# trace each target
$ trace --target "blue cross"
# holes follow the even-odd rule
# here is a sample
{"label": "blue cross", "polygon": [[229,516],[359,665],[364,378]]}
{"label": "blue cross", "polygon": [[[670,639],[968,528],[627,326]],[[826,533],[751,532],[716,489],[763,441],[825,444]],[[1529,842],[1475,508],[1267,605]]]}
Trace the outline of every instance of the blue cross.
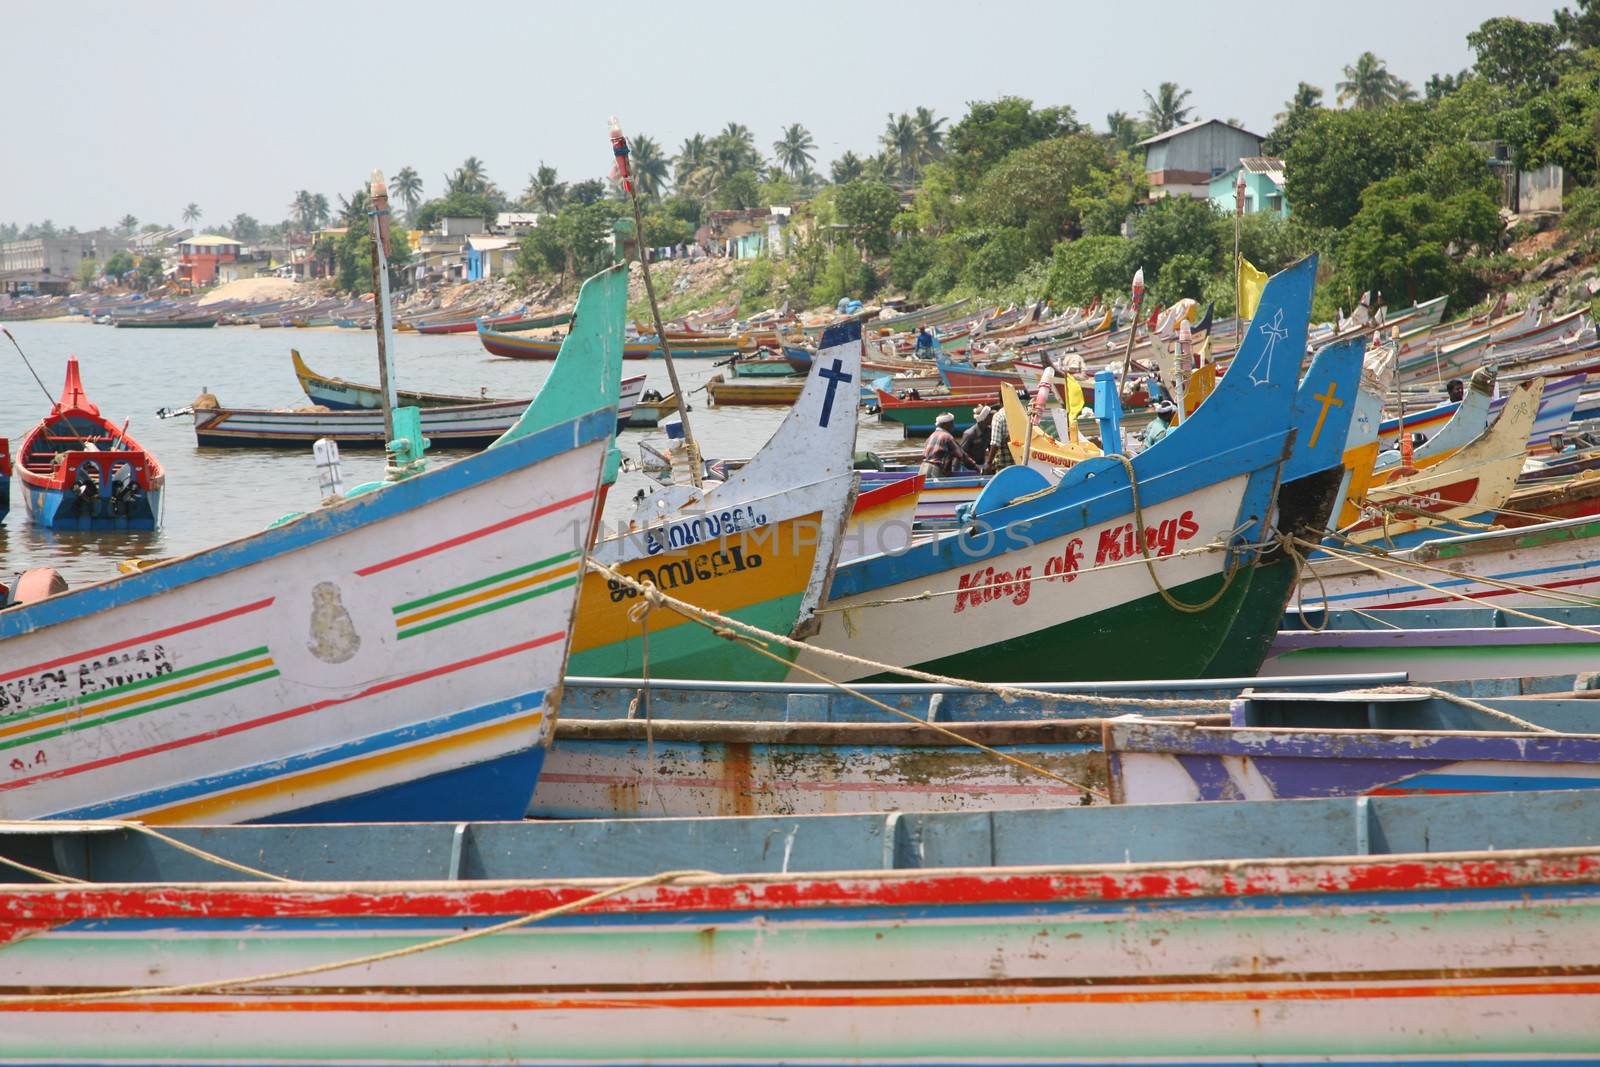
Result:
{"label": "blue cross", "polygon": [[853,376],[842,371],[842,360],[835,357],[831,368],[823,368],[818,371],[819,376],[828,380],[827,391],[819,423],[821,427],[828,427],[836,390],[841,383],[848,383],[853,381]]}

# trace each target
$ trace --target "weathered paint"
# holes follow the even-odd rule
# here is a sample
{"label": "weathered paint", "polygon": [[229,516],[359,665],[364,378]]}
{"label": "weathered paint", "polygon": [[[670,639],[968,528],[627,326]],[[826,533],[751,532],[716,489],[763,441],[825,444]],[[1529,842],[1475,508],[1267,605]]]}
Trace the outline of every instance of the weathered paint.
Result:
{"label": "weathered paint", "polygon": [[[615,823],[632,873],[743,860],[770,874],[713,875],[631,891],[554,920],[375,965],[250,985],[209,995],[0,1005],[9,1060],[37,1062],[647,1062],[668,1048],[679,1062],[1163,1063],[1382,1062],[1420,1058],[1497,1062],[1580,1056],[1594,1047],[1600,978],[1600,853],[1593,847],[1516,849],[1538,841],[1568,841],[1562,819],[1594,819],[1595,803],[1529,793],[1514,810],[1500,797],[1397,797],[1266,805],[1189,805],[1181,808]],[[394,949],[580,900],[604,884],[544,878],[537,881],[10,886],[0,896],[0,996],[153,986],[264,974]],[[1116,826],[1133,854],[1152,836],[1193,839],[1180,853],[1209,848],[1231,820],[1268,848],[1279,838],[1334,844],[1345,858],[1092,861],[1089,866],[999,867],[1019,856],[1053,856]],[[439,830],[494,875],[533,844],[582,833],[582,823]],[[917,869],[782,873],[792,861],[805,867],[810,835],[868,831],[850,857]],[[1432,835],[1506,846],[1493,851],[1388,856],[1354,854]],[[350,867],[330,846],[356,839],[329,826],[323,870]],[[245,843],[217,829],[195,842],[229,854]],[[256,837],[250,861],[274,867],[275,840]],[[952,869],[947,858],[982,848],[987,859]],[[143,847],[166,882],[170,852]]]}
{"label": "weathered paint", "polygon": [[1544,733],[1466,732],[1437,733],[1394,730],[1273,729],[1113,720],[1105,724],[1104,743],[1111,770],[1114,802],[1132,804],[1371,795],[1600,788],[1600,736]]}

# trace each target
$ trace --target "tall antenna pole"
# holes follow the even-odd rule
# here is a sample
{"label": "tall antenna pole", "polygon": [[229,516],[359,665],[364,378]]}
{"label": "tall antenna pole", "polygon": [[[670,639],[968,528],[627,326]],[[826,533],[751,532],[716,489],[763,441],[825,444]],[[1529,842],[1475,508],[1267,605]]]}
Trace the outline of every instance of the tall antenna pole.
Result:
{"label": "tall antenna pole", "polygon": [[635,183],[631,176],[628,144],[617,119],[610,119],[609,132],[614,154],[617,179],[630,198],[635,224],[635,246],[641,265],[644,284],[651,309],[656,336],[664,358],[684,433],[685,448],[688,454],[690,478],[696,488],[703,488],[703,475],[699,448],[691,429],[685,393],[681,388],[661,317],[645,249],[641,208]]}

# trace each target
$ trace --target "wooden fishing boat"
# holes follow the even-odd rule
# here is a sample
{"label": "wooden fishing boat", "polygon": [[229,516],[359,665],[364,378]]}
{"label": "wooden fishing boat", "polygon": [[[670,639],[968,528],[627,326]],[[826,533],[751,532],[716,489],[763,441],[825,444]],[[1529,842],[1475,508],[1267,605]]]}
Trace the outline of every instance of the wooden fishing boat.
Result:
{"label": "wooden fishing boat", "polygon": [[921,494],[927,480],[919,473],[907,473],[893,480],[869,486],[863,482],[859,486],[846,529],[839,557],[842,562],[880,553],[902,551],[911,543]]}
{"label": "wooden fishing boat", "polygon": [[444,334],[467,333],[487,327],[496,327],[503,323],[515,323],[521,321],[523,309],[519,308],[513,311],[496,316],[478,316],[442,321],[425,321],[415,323],[416,331],[421,334]]}
{"label": "wooden fishing boat", "polygon": [[1343,796],[1372,796],[1600,788],[1600,734],[1595,734],[1594,700],[1585,698],[1522,698],[1495,702],[1496,716],[1424,695],[1401,693],[1248,693],[1234,705],[1232,724],[1108,720],[1103,731],[1113,803],[1134,804]]}
{"label": "wooden fishing boat", "polygon": [[1499,419],[1475,440],[1425,471],[1369,491],[1363,502],[1364,517],[1343,532],[1343,537],[1356,544],[1380,544],[1387,548],[1406,547],[1455,531],[1450,524],[1458,520],[1480,521],[1502,506],[1512,493],[1525,460],[1527,439],[1536,421],[1544,380],[1535,379],[1516,387]]}
{"label": "wooden fishing boat", "polygon": [[545,315],[493,322],[494,329],[501,333],[519,332],[529,330],[555,328],[567,326],[572,320],[572,312],[560,312]]}
{"label": "wooden fishing boat", "polygon": [[[387,444],[382,412],[371,410],[307,411],[194,407],[174,414],[191,414],[199,447],[308,449],[319,437],[337,440],[341,448],[381,449]],[[421,409],[421,424],[424,433],[434,449],[483,449],[514,425],[527,405],[523,401],[509,400],[458,406]]]}
{"label": "wooden fishing boat", "polygon": [[165,329],[188,328],[212,328],[218,324],[221,316],[213,315],[169,316],[153,315],[147,316],[138,315],[129,317],[113,317],[113,325],[118,328],[161,328]]}
{"label": "wooden fishing boat", "polygon": [[1558,603],[1600,603],[1600,519],[1585,517],[1508,530],[1498,530],[1437,539],[1369,562],[1388,574],[1373,570],[1364,559],[1314,559],[1300,587],[1299,605],[1306,610],[1374,610],[1459,604],[1470,600],[1516,607],[1535,607]]}
{"label": "wooden fishing boat", "polygon": [[711,406],[790,406],[797,400],[805,385],[804,379],[789,381],[768,380],[748,381],[736,378],[729,380],[719,373],[711,376],[704,385]]}
{"label": "wooden fishing boat", "polygon": [[674,392],[663,396],[655,390],[646,390],[632,409],[627,425],[631,428],[652,428],[657,426],[661,419],[677,410],[677,397]]}
{"label": "wooden fishing boat", "polygon": [[[63,880],[52,884],[20,872],[0,892],[0,1018],[14,1062],[287,1063],[313,1054],[324,1063],[546,1061],[644,1062],[666,1048],[684,1062],[1034,1064],[1071,1058],[1087,1063],[1400,1062],[1428,1056],[1458,1062],[1554,1061],[1591,1046],[1600,888],[1600,797],[1584,790],[1549,793],[1350,798],[1129,808],[573,823],[176,828],[161,842],[132,827],[17,827],[0,837],[0,854]],[[290,880],[243,880],[211,856]]]}
{"label": "wooden fishing boat", "polygon": [[47,416],[23,437],[18,447],[16,466],[32,523],[55,530],[152,530],[160,528],[164,498],[164,469],[157,458],[128,434],[126,423],[119,427],[102,416],[83,388],[76,357],[69,357],[63,390]]}
{"label": "wooden fishing boat", "polygon": [[12,474],[12,461],[9,448],[9,440],[5,438],[0,438],[0,522],[4,519],[9,510],[10,498],[10,482]]}
{"label": "wooden fishing boat", "polygon": [[[553,358],[559,348],[560,340],[502,334],[481,322],[476,332],[485,350],[494,355],[512,358],[541,360]],[[738,339],[710,339],[704,342],[686,344],[670,343],[674,357],[693,358],[726,358],[741,353],[746,346]],[[627,341],[624,351],[625,359],[659,358],[662,352],[654,338]]]}
{"label": "wooden fishing boat", "polygon": [[[381,390],[376,386],[355,383],[344,379],[322,375],[312,371],[295,349],[291,349],[295,372],[303,390],[312,403],[335,411],[352,410],[380,410],[382,405]],[[488,403],[526,406],[528,400],[507,400],[498,398],[461,396],[398,389],[397,396],[402,404],[428,409],[478,405]],[[622,379],[618,410],[618,432],[630,423],[636,403],[643,390],[645,375],[626,376]]]}
{"label": "wooden fishing boat", "polygon": [[[1239,365],[1195,413],[1160,442],[1126,462],[1109,456],[1078,463],[1055,484],[1028,468],[1006,468],[979,495],[965,529],[935,535],[897,556],[870,557],[840,566],[811,646],[846,652],[872,662],[982,680],[1149,677],[1153,666],[1136,634],[1162,634],[1162,674],[1193,675],[1208,664],[1237,612],[1244,588],[1232,581],[1239,569],[1253,563],[1292,437],[1292,418],[1315,267],[1313,256],[1272,277]],[[870,669],[807,651],[798,662],[835,679],[862,678]]]}
{"label": "wooden fishing boat", "polygon": [[[593,545],[595,560],[636,582],[648,582],[674,597],[781,635],[804,633],[825,594],[839,553],[856,486],[852,465],[858,409],[861,343],[859,325],[852,323],[824,334],[819,358],[802,394],[765,447],[720,483],[701,490],[689,485],[670,485],[640,502],[626,527]],[[666,610],[634,611],[642,604],[637,589],[592,572],[583,577],[579,619],[570,660],[573,673],[601,676],[782,679],[793,653],[771,660],[715,635],[713,631]]]}
{"label": "wooden fishing boat", "polygon": [[[998,398],[1006,417],[1007,439],[1005,443],[1016,464],[1027,464],[1039,470],[1057,474],[1083,460],[1101,456],[1103,450],[1076,432],[1064,441],[1058,441],[1032,422],[1028,411],[1013,389],[1000,389]],[[1075,431],[1074,421],[1062,416],[1069,430]],[[1024,441],[1024,429],[1031,437],[1031,442]]]}
{"label": "wooden fishing boat", "polygon": [[1587,472],[1564,481],[1527,484],[1517,489],[1492,519],[1496,525],[1515,528],[1530,526],[1559,519],[1580,518],[1600,515],[1600,474]]}
{"label": "wooden fishing boat", "polygon": [[891,422],[901,424],[905,438],[930,436],[934,428],[937,416],[947,411],[954,415],[956,421],[952,431],[958,435],[973,425],[975,409],[986,404],[991,406],[998,401],[998,389],[992,387],[985,390],[942,395],[901,398],[880,389],[875,391],[875,404],[880,422]]}
{"label": "wooden fishing boat", "polygon": [[734,358],[728,365],[733,378],[792,378],[798,375],[803,375],[809,371],[809,358],[804,367],[797,369],[789,359],[781,357],[757,357]]}
{"label": "wooden fishing boat", "polygon": [[145,822],[517,817],[527,806],[558,697],[585,543],[614,422],[627,275],[617,270],[588,281],[579,299],[588,310],[548,382],[500,448],[360,493],[245,538],[0,613],[0,710],[12,774],[0,784],[0,819],[137,817]]}
{"label": "wooden fishing boat", "polygon": [[[1472,377],[1461,402],[1445,405],[1449,410],[1448,420],[1429,432],[1427,439],[1413,450],[1410,468],[1415,471],[1425,470],[1444,460],[1483,434],[1488,427],[1495,388],[1495,372],[1489,368],[1480,368]],[[1400,420],[1396,419],[1385,451],[1381,452],[1374,466],[1372,485],[1382,485],[1401,476],[1399,445]],[[1408,419],[1404,424],[1406,434],[1419,432]],[[1421,420],[1432,425],[1432,412],[1427,412]],[[1391,425],[1386,422],[1380,430],[1380,440],[1384,440],[1384,429]]]}
{"label": "wooden fishing boat", "polygon": [[[604,679],[569,677],[564,688],[563,711],[528,814],[534,818],[688,817],[994,809],[1106,803],[1106,767],[1099,729],[1108,715],[1226,725],[1228,709],[1260,681],[1233,679],[1105,683],[1034,683],[1054,697],[1019,696],[1004,702],[980,691],[947,684],[862,684],[860,698],[823,684],[677,681],[652,681],[648,689]],[[1274,693],[1307,695],[1308,701],[1333,690],[1405,684],[1405,674],[1275,679]],[[1051,770],[1056,780],[1029,774],[969,743],[977,742]],[[1473,699],[1500,708],[1520,708],[1525,698],[1472,693]],[[869,698],[901,710],[901,716],[881,710]]]}
{"label": "wooden fishing boat", "polygon": [[1260,673],[1265,678],[1302,674],[1323,676],[1345,670],[1363,674],[1395,669],[1402,665],[1414,681],[1429,683],[1440,680],[1479,679],[1582,672],[1600,665],[1600,612],[1596,608],[1573,608],[1560,612],[1561,621],[1583,629],[1533,623],[1526,618],[1498,615],[1490,621],[1458,609],[1436,610],[1401,609],[1382,612],[1382,616],[1346,611],[1330,612],[1318,630],[1286,629],[1277,633]]}
{"label": "wooden fishing boat", "polygon": [[[929,530],[954,526],[959,508],[975,502],[990,479],[986,476],[974,473],[936,479],[927,479],[918,495],[913,524],[919,529]],[[894,468],[878,471],[870,470],[859,472],[863,490],[900,482],[917,473],[917,466]]]}

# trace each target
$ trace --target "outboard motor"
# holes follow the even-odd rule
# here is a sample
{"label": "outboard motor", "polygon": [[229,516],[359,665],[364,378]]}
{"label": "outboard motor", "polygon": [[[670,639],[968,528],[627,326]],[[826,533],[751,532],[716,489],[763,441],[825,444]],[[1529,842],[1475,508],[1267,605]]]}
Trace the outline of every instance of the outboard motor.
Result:
{"label": "outboard motor", "polygon": [[93,515],[100,492],[97,465],[86,461],[77,468],[72,489],[75,501],[75,515]]}
{"label": "outboard motor", "polygon": [[124,516],[131,515],[142,498],[143,494],[131,465],[126,463],[118,465],[113,471],[111,479],[110,512],[111,516]]}

